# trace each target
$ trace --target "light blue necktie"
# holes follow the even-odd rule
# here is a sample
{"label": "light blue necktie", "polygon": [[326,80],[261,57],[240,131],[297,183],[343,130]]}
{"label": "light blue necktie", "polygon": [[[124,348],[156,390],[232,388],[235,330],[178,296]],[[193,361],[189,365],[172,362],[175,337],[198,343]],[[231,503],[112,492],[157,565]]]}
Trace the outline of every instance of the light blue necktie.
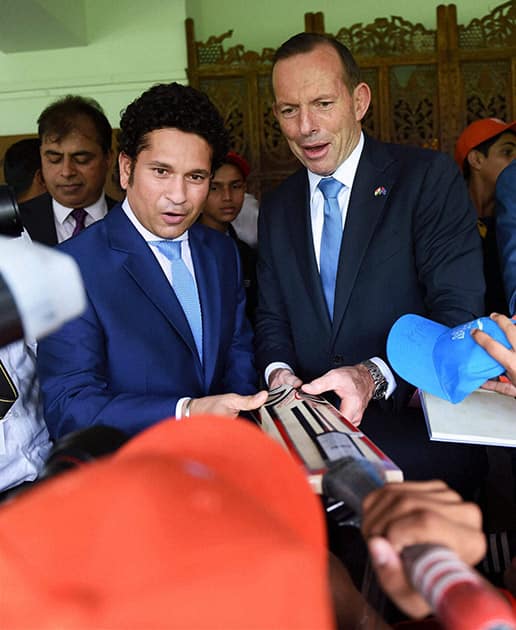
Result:
{"label": "light blue necktie", "polygon": [[185,314],[191,330],[201,362],[203,358],[202,347],[202,318],[199,298],[194,279],[181,257],[181,241],[171,241],[163,240],[161,241],[151,241],[152,245],[156,246],[159,251],[170,261],[172,274],[172,286]]}
{"label": "light blue necktie", "polygon": [[324,197],[324,221],[322,233],[320,255],[320,272],[321,282],[331,320],[333,320],[336,279],[342,235],[342,216],[337,197],[344,184],[331,177],[321,179],[318,186]]}

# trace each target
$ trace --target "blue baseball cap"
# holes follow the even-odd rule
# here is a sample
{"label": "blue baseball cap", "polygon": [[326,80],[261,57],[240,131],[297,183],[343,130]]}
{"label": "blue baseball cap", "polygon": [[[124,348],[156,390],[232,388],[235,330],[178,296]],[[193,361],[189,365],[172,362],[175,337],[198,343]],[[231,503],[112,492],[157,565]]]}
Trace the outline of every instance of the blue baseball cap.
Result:
{"label": "blue baseball cap", "polygon": [[403,379],[424,391],[454,403],[458,403],[488,380],[505,372],[505,368],[476,343],[471,334],[471,330],[477,328],[484,331],[507,348],[512,346],[498,325],[488,317],[482,317],[453,328],[448,327],[418,315],[407,314],[397,320],[390,331],[387,341],[387,356],[392,367]]}

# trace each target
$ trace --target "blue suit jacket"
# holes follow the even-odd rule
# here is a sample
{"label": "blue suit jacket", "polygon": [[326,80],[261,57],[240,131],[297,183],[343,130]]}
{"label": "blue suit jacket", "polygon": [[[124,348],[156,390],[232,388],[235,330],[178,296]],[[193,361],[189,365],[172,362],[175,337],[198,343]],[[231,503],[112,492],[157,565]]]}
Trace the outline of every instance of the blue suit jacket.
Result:
{"label": "blue suit jacket", "polygon": [[[259,300],[256,320],[257,362],[260,369],[275,361],[287,362],[306,383],[333,368],[355,364],[373,356],[385,357],[386,336],[397,318],[408,312],[424,315],[450,326],[470,320],[483,313],[484,286],[481,244],[476,225],[476,216],[460,173],[450,158],[439,152],[383,143],[366,136],[350,197],[337,272],[334,319],[330,320],[323,294],[313,244],[309,205],[309,186],[306,170],[302,169],[289,178],[261,204],[259,219],[259,253],[258,270]],[[405,395],[404,387],[397,387],[395,398]]]}
{"label": "blue suit jacket", "polygon": [[497,237],[502,269],[505,292],[509,306],[510,315],[516,313],[516,160],[513,160],[499,175],[496,186],[496,209]]}
{"label": "blue suit jacket", "polygon": [[238,252],[232,240],[201,225],[193,225],[189,231],[189,241],[200,297],[203,321],[204,365],[200,363],[193,338],[185,316],[175,295],[150,248],[128,219],[118,204],[105,218],[91,226],[78,236],[63,243],[58,247],[73,256],[81,269],[88,297],[88,307],[84,314],[41,342],[38,351],[38,369],[44,400],[46,421],[52,438],[95,424],[111,425],[132,434],[161,419],[174,415],[176,402],[183,396],[199,397],[230,392],[247,394],[256,392],[256,375],[253,362],[251,329],[245,317],[245,303]]}

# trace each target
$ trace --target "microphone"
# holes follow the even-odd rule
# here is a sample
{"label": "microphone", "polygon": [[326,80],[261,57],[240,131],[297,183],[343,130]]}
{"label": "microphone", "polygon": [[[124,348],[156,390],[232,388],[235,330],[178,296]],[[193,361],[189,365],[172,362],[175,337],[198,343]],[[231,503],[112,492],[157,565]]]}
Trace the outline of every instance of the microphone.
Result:
{"label": "microphone", "polygon": [[57,329],[63,324],[81,314],[86,307],[86,297],[79,269],[75,261],[68,255],[40,244],[32,242],[22,234],[21,238],[16,239],[0,236],[0,347],[24,337],[28,340],[38,339]]}
{"label": "microphone", "polygon": [[[449,548],[433,544],[417,544],[405,547],[401,553],[402,562],[407,576],[414,587],[423,597],[431,607],[438,619],[446,630],[516,630],[516,620],[509,605],[501,595],[477,573],[456,556]],[[384,480],[376,466],[369,461],[350,457],[345,457],[330,464],[322,482],[324,493],[345,503],[361,516],[363,499],[373,490],[384,485]]]}

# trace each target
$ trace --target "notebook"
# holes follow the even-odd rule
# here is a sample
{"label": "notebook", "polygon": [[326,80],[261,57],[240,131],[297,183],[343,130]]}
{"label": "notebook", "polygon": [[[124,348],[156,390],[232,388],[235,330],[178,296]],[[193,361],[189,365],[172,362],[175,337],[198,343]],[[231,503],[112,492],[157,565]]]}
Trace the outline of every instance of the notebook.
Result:
{"label": "notebook", "polygon": [[479,389],[468,396],[460,403],[454,404],[420,390],[420,398],[426,421],[430,439],[438,441],[459,442],[464,443],[516,447],[516,399],[493,392]]}

